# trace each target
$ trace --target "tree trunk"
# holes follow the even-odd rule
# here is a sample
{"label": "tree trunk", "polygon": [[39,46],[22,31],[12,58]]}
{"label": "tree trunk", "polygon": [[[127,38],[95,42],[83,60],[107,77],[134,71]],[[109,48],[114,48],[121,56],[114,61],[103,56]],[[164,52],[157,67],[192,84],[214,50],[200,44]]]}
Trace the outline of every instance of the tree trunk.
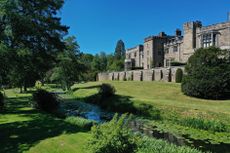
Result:
{"label": "tree trunk", "polygon": [[26,81],[24,81],[24,92],[27,92],[27,88]]}

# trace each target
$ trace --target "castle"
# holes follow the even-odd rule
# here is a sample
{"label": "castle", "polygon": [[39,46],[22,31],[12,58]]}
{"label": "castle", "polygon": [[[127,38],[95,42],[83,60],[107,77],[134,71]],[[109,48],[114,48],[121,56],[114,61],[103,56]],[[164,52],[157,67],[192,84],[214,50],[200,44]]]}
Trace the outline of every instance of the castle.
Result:
{"label": "castle", "polygon": [[188,58],[199,48],[206,48],[211,46],[215,46],[224,49],[230,49],[230,13],[228,13],[228,18],[227,22],[219,23],[207,26],[203,26],[200,21],[188,22],[183,24],[183,36],[182,31],[178,29],[175,31],[175,35],[170,36],[162,32],[157,36],[151,36],[144,39],[144,44],[126,50],[126,54],[125,65],[125,70],[144,69],[150,69],[158,67],[167,67],[172,66],[177,63],[182,65],[187,62]]}
{"label": "castle", "polygon": [[228,13],[228,18],[227,22],[219,23],[207,26],[202,26],[201,21],[189,22],[183,24],[183,36],[181,30],[176,29],[174,37],[161,32],[158,36],[151,36],[144,39],[144,44],[126,50],[125,71],[115,72],[106,72],[98,74],[98,81],[111,80],[118,80],[122,81],[126,80],[135,81],[157,81],[172,82],[176,82],[176,73],[179,68],[184,72],[184,65],[188,60],[188,59],[197,49],[202,48],[206,48],[211,46],[215,46],[224,49],[230,50],[230,13]]}

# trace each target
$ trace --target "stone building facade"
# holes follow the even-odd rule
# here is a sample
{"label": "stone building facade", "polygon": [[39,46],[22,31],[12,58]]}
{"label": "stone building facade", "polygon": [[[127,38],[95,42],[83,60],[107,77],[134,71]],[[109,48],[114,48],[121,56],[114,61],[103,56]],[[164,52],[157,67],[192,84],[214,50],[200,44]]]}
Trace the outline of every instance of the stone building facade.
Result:
{"label": "stone building facade", "polygon": [[125,69],[125,70],[140,69],[150,69],[154,67],[162,67],[164,64],[164,43],[166,43],[168,39],[172,37],[167,35],[163,32],[162,32],[157,36],[150,36],[144,39],[144,45],[139,45],[137,46],[126,50]]}
{"label": "stone building facade", "polygon": [[[128,49],[126,53],[126,57],[125,64],[126,70],[130,70],[136,67],[141,67],[144,69],[149,69],[157,67],[166,67],[171,66],[172,62],[182,63],[186,63],[191,55],[193,55],[196,50],[200,48],[206,48],[212,46],[218,47],[222,49],[226,49],[230,50],[230,13],[228,21],[207,26],[203,26],[201,22],[199,21],[188,22],[183,24],[183,36],[181,30],[177,29],[175,35],[171,36],[167,35],[162,31],[158,36],[151,36],[144,39],[144,44],[141,48],[137,47],[132,49]],[[136,52],[135,56],[128,56],[134,52]],[[136,64],[129,64],[134,63]]]}
{"label": "stone building facade", "polygon": [[132,69],[134,67],[139,68],[144,67],[143,58],[144,54],[143,50],[144,52],[143,47],[144,49],[143,45],[139,45],[133,48],[127,49],[126,54],[125,64],[126,63],[125,67],[126,65],[125,69]]}
{"label": "stone building facade", "polygon": [[215,24],[207,26],[202,26],[202,24],[199,20],[194,22],[188,22],[183,25],[184,35],[183,37],[175,37],[175,39],[170,39],[164,44],[165,56],[165,62],[164,66],[170,66],[170,62],[175,62],[186,63],[188,59],[197,49],[201,48],[205,48],[213,46],[218,47],[222,49],[226,49],[230,50],[230,21]]}

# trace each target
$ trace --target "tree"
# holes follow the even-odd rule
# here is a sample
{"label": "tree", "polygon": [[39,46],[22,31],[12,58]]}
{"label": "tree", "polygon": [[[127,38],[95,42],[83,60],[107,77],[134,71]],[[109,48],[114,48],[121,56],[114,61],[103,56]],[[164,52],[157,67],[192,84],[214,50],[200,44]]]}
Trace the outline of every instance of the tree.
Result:
{"label": "tree", "polygon": [[63,89],[71,90],[70,89],[70,87],[76,82],[80,80],[80,76],[81,74],[84,70],[85,69],[83,64],[80,61],[80,54],[79,46],[75,40],[76,38],[72,36],[65,39],[66,48],[64,51],[64,52],[59,53],[57,60],[58,60],[57,66],[53,69],[53,73],[51,77],[51,81],[55,81],[62,84]]}
{"label": "tree", "polygon": [[[62,39],[63,37],[68,31],[68,27],[61,25],[60,18],[56,16],[58,9],[59,11],[65,2],[62,0],[45,1],[43,0],[3,0],[0,4],[0,16],[1,22],[0,26],[1,32],[1,42],[6,45],[8,49],[11,53],[10,65],[11,65],[9,74],[12,74],[11,78],[20,78],[11,80],[13,81],[17,81],[13,84],[21,85],[23,84],[25,91],[28,84],[34,85],[35,80],[44,78],[46,71],[50,69],[53,65],[57,52],[64,51],[65,45]],[[25,56],[28,62],[27,64],[25,60]],[[18,73],[21,68],[22,73]],[[30,78],[29,83],[28,78]]]}
{"label": "tree", "polygon": [[125,58],[125,45],[123,41],[121,40],[120,39],[117,43],[115,50],[114,56],[115,54],[115,59],[120,60]]}
{"label": "tree", "polygon": [[202,48],[197,50],[189,59],[187,64],[185,68],[187,75],[183,77],[182,86],[182,91],[187,95],[201,98],[212,99],[225,99],[230,98],[230,60],[229,51],[220,49],[218,48],[213,47],[204,49]]}
{"label": "tree", "polygon": [[94,58],[94,56],[90,54],[84,54],[82,53],[80,58],[81,62],[82,63],[83,63],[85,67],[85,71],[82,74],[80,80],[83,81],[95,81],[96,79],[97,72],[93,70],[93,65],[92,65]]}
{"label": "tree", "polygon": [[93,70],[94,70],[98,72],[102,72],[107,70],[107,56],[105,52],[100,52],[100,53],[95,55],[93,61],[92,66],[93,64]]}

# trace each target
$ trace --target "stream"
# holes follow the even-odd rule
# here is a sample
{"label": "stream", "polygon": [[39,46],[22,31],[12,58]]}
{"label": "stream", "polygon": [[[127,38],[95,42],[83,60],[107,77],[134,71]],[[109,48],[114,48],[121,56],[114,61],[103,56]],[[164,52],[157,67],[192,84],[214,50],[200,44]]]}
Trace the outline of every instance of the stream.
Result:
{"label": "stream", "polygon": [[[138,132],[144,135],[158,139],[162,139],[179,146],[187,146],[194,147],[202,151],[210,151],[214,153],[230,153],[230,144],[226,144],[222,143],[218,144],[212,144],[207,140],[196,140],[191,138],[187,135],[183,135],[180,137],[175,136],[171,133],[163,132],[156,130],[156,127],[145,127],[143,122],[139,120],[132,120],[130,124],[131,129],[135,132]],[[65,110],[65,114],[68,116],[81,116],[81,117],[101,123],[111,120],[114,114],[115,113],[108,112],[104,110],[102,110],[99,106],[82,102],[77,102],[75,101],[64,105],[63,108]]]}

